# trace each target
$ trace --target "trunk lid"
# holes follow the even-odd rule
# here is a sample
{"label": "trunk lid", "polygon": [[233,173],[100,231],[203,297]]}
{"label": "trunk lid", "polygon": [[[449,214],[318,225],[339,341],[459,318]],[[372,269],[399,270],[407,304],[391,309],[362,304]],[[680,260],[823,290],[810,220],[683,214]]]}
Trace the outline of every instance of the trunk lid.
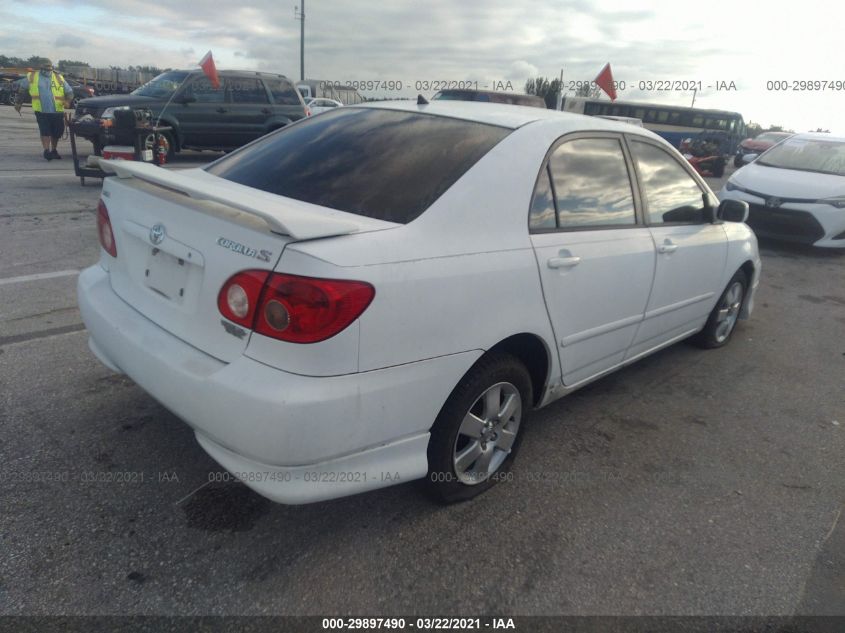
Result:
{"label": "trunk lid", "polygon": [[217,306],[218,293],[226,281],[237,272],[250,269],[274,270],[286,244],[298,239],[313,239],[394,226],[389,223],[323,208],[269,194],[213,176],[201,170],[172,171],[140,163],[101,161],[101,165],[120,177],[104,179],[103,193],[117,247],[117,259],[104,255],[110,274],[110,283],[116,294],[143,315],[177,337],[221,361],[229,362],[244,353],[250,332],[224,319]]}

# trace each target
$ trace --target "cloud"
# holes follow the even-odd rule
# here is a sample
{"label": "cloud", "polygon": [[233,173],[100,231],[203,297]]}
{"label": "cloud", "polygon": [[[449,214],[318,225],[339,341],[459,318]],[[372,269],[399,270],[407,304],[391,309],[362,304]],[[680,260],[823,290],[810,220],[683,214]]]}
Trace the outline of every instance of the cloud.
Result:
{"label": "cloud", "polygon": [[64,34],[59,36],[55,39],[54,46],[57,48],[75,48],[77,49],[87,45],[88,41],[81,37],[70,34]]}

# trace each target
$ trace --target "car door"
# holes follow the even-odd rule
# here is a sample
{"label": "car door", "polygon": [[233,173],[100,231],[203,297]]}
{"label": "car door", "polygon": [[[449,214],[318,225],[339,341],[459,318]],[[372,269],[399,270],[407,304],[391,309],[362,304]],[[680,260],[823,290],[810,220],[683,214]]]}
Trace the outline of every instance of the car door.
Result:
{"label": "car door", "polygon": [[226,79],[227,84],[226,88],[230,98],[229,111],[226,116],[229,123],[225,131],[225,144],[229,147],[239,147],[263,135],[267,129],[267,122],[272,115],[268,93],[260,79],[256,77],[247,77],[231,76]]}
{"label": "car door", "polygon": [[565,385],[571,386],[621,364],[643,318],[654,273],[655,258],[653,241],[649,229],[640,223],[627,153],[620,135],[592,133],[562,137],[553,147],[538,178],[529,214],[529,227],[547,307],[556,338]]}
{"label": "car door", "polygon": [[181,144],[195,147],[212,148],[225,147],[227,121],[226,117],[229,105],[223,81],[218,88],[213,87],[209,79],[203,75],[197,75],[187,82],[181,93],[167,106],[177,119],[182,137]]}
{"label": "car door", "polygon": [[693,332],[703,325],[719,293],[727,258],[727,236],[721,224],[713,222],[711,194],[696,178],[685,161],[656,142],[629,136],[628,142],[633,159],[645,212],[644,216],[655,244],[656,256],[655,279],[643,322],[628,356],[633,357],[666,342]]}

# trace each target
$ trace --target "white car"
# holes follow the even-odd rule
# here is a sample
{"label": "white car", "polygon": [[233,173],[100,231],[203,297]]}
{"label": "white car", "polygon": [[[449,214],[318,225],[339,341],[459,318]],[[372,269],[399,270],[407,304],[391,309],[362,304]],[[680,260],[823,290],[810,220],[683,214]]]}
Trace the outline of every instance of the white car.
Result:
{"label": "white car", "polygon": [[314,115],[344,106],[341,102],[327,98],[310,98],[306,100],[306,104]]}
{"label": "white car", "polygon": [[515,457],[528,409],[542,407],[597,378],[691,335],[705,348],[725,345],[737,321],[750,313],[760,270],[756,238],[743,222],[748,206],[731,200],[721,204],[675,149],[650,132],[611,121],[530,107],[445,101],[344,107],[263,137],[202,169],[173,171],[128,161],[100,162],[118,176],[106,178],[98,211],[101,260],[78,277],[78,297],[92,352],[109,368],[124,373],[193,428],[203,449],[262,496],[289,504],[318,501],[426,477],[433,491],[447,502],[471,497],[493,485]]}
{"label": "white car", "polygon": [[809,133],[794,135],[768,150],[755,160],[732,175],[719,194],[721,200],[733,199],[748,202],[750,209],[748,223],[759,236],[822,247],[845,248],[845,138],[822,134]]}

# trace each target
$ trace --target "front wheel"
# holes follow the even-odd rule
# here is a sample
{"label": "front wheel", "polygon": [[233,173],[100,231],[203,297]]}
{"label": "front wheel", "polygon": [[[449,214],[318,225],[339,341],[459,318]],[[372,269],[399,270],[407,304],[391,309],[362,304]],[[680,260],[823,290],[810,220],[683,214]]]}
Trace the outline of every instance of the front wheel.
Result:
{"label": "front wheel", "polygon": [[471,499],[490,488],[506,474],[516,454],[521,440],[524,415],[532,401],[532,388],[529,373],[521,362],[509,354],[491,353],[480,360],[461,381],[450,396],[433,425],[428,450],[429,471],[428,485],[435,497],[448,503]]}
{"label": "front wheel", "polygon": [[735,328],[745,297],[748,285],[748,280],[744,272],[740,270],[733,276],[710,315],[704,328],[693,338],[693,342],[702,347],[708,349],[721,347],[727,344]]}

